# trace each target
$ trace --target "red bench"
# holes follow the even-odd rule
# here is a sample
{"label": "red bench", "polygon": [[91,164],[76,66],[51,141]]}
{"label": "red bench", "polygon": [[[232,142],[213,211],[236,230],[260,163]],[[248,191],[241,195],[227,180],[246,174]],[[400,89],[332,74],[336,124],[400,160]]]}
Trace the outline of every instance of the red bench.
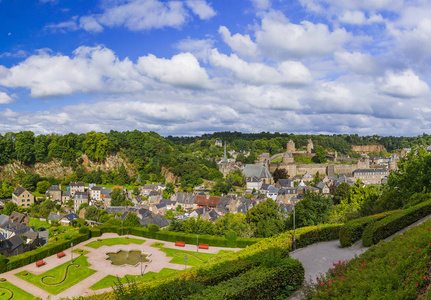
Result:
{"label": "red bench", "polygon": [[62,252],[57,253],[57,258],[60,258],[65,256],[67,255],[63,252],[65,251],[60,251]]}
{"label": "red bench", "polygon": [[199,244],[198,248],[199,246],[199,249],[209,249],[209,244]]}
{"label": "red bench", "polygon": [[178,246],[185,247],[185,242],[180,241],[176,241],[175,244],[175,246]]}
{"label": "red bench", "polygon": [[46,264],[46,263],[43,259],[41,260],[36,261],[36,266],[38,267],[42,266]]}

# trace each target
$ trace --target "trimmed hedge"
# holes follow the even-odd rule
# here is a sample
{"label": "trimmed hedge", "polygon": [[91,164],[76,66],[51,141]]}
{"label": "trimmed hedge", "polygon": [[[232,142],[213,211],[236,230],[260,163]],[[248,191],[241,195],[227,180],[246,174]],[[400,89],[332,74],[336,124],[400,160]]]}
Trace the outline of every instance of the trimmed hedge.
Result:
{"label": "trimmed hedge", "polygon": [[91,237],[100,237],[102,234],[100,229],[98,228],[90,228]]}
{"label": "trimmed hedge", "polygon": [[297,260],[288,258],[279,262],[277,266],[267,267],[269,266],[260,266],[252,269],[237,277],[232,278],[217,285],[208,288],[197,294],[195,294],[187,298],[195,300],[202,299],[214,300],[223,299],[266,299],[287,298],[292,292],[300,287],[304,279],[304,269],[301,263]]}
{"label": "trimmed hedge", "polygon": [[[251,245],[264,240],[261,238],[238,238],[235,240],[229,240],[223,236],[202,235],[200,234],[197,241],[197,235],[188,233],[180,232],[176,232],[164,230],[160,230],[152,233],[149,229],[141,227],[124,227],[122,232],[127,233],[128,231],[130,235],[172,242],[181,241],[187,244],[197,244],[197,242],[202,243],[208,244],[211,246],[223,247],[244,248]],[[99,226],[100,233],[105,233],[112,232],[121,235],[121,227],[103,226]]]}
{"label": "trimmed hedge", "polygon": [[[339,232],[343,225],[341,224],[323,224],[325,225],[309,226],[296,229],[296,247],[300,248],[308,246],[318,242],[336,240],[339,238]],[[289,231],[289,233],[293,238],[293,230]]]}
{"label": "trimmed hedge", "polygon": [[390,211],[368,216],[352,220],[346,223],[340,230],[339,238],[341,247],[347,247],[353,245],[357,241],[361,239],[363,232],[368,224],[378,221],[386,217],[395,213],[399,212],[401,210],[393,210],[395,211]]}
{"label": "trimmed hedge", "polygon": [[422,203],[399,212],[391,215],[377,222],[374,222],[368,225],[365,229],[362,236],[362,241],[363,245],[367,247],[377,243],[382,240],[390,236],[400,230],[417,221],[426,216],[431,214],[431,200]]}

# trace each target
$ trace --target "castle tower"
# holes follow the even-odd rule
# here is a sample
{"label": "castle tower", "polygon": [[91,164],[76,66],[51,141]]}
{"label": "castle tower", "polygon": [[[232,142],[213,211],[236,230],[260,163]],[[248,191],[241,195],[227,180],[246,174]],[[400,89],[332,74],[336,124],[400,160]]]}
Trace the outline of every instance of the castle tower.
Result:
{"label": "castle tower", "polygon": [[295,150],[295,144],[293,140],[289,140],[289,141],[286,146],[286,152],[292,153],[295,152],[296,148]]}
{"label": "castle tower", "polygon": [[307,149],[307,153],[311,154],[312,152],[313,149],[314,151],[314,146],[312,140],[310,139],[308,140]]}

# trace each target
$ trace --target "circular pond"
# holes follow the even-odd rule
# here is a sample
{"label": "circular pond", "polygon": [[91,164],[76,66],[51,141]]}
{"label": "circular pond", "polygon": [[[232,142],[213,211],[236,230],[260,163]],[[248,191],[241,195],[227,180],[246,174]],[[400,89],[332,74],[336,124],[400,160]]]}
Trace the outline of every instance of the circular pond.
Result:
{"label": "circular pond", "polygon": [[110,261],[112,265],[120,266],[125,265],[137,266],[140,263],[148,263],[152,260],[148,257],[152,254],[145,253],[141,251],[137,250],[119,250],[116,252],[107,252],[106,255],[107,255],[106,260]]}

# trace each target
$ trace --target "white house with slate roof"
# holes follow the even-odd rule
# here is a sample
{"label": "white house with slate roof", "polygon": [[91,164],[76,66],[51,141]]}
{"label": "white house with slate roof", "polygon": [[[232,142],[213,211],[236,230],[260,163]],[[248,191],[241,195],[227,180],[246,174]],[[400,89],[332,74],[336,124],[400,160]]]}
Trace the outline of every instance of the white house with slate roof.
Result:
{"label": "white house with slate roof", "polygon": [[249,164],[247,164],[242,172],[247,179],[250,178],[255,177],[261,180],[263,184],[274,184],[273,178],[271,174],[267,168],[263,165]]}

